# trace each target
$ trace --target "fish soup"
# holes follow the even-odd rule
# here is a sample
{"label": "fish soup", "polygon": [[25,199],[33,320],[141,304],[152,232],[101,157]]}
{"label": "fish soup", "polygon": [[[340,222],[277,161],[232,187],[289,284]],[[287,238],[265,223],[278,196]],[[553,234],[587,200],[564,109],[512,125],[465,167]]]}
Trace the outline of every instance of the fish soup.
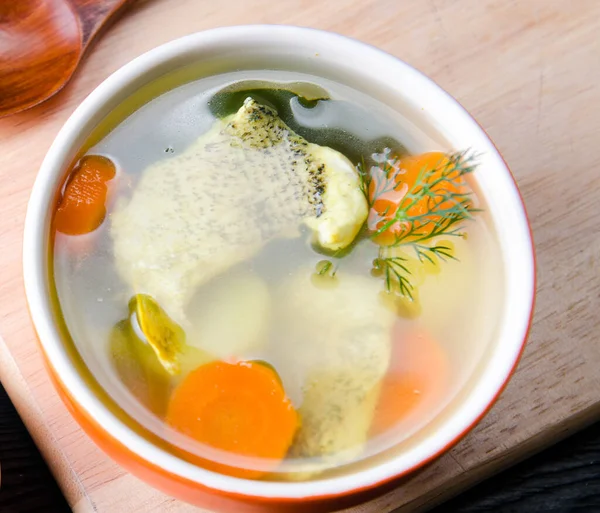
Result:
{"label": "fish soup", "polygon": [[317,77],[286,72],[243,71],[201,79],[170,89],[114,123],[102,137],[91,140],[67,177],[53,219],[53,276],[58,308],[75,351],[115,408],[125,413],[140,430],[182,458],[205,468],[239,477],[273,480],[316,479],[342,471],[394,447],[404,447],[448,408],[472,376],[494,337],[501,313],[502,277],[499,248],[472,176],[478,160],[467,148],[451,148],[420,130],[401,114],[349,87]]}

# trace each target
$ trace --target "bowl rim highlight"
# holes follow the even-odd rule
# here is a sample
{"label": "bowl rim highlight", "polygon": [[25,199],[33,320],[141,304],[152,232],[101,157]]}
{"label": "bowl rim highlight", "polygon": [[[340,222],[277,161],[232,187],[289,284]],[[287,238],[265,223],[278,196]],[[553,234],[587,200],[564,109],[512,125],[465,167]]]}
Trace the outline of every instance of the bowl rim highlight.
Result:
{"label": "bowl rim highlight", "polygon": [[[508,167],[484,131],[459,103],[423,74],[397,58],[367,44],[336,34],[315,29],[276,25],[248,25],[213,29],[189,35],[153,49],[130,62],[111,75],[88,96],[69,118],[56,137],[41,166],[30,197],[26,216],[23,247],[23,269],[26,294],[32,320],[49,367],[77,406],[108,435],[125,446],[140,458],[172,475],[224,493],[259,499],[299,500],[341,496],[375,487],[413,471],[440,455],[464,436],[485,415],[505,386],[518,362],[531,324],[535,291],[535,259],[532,237],[523,201]],[[219,474],[197,467],[161,449],[137,434],[117,418],[91,391],[70,361],[54,319],[48,294],[47,251],[50,212],[57,187],[84,134],[108,112],[106,105],[142,76],[160,68],[176,68],[178,63],[193,54],[225,51],[241,43],[263,49],[271,44],[300,58],[315,59],[351,69],[365,76],[376,76],[380,70],[387,69],[387,80],[398,84],[402,94],[411,104],[420,106],[446,132],[452,145],[457,148],[471,147],[483,154],[480,167],[488,170],[486,200],[493,199],[490,211],[501,245],[506,277],[505,310],[497,346],[476,388],[455,410],[441,429],[406,451],[382,463],[346,475],[303,482],[277,482],[248,480]],[[333,61],[345,56],[344,62]]]}

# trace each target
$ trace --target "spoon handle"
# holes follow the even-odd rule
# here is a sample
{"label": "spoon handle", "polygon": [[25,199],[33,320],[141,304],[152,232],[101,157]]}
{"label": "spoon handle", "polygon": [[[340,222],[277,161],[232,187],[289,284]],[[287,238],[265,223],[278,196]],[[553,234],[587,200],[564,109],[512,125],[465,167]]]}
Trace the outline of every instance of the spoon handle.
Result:
{"label": "spoon handle", "polygon": [[132,0],[69,0],[80,21],[82,36],[82,50],[86,48],[88,44],[95,36],[98,32],[114,14]]}

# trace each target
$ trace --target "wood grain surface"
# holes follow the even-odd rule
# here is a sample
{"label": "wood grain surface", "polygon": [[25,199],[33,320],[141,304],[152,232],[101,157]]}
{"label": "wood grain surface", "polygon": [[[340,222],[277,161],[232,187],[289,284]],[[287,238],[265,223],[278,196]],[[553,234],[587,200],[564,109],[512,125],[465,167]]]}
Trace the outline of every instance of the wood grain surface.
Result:
{"label": "wood grain surface", "polygon": [[600,3],[595,0],[530,0],[526,1],[462,0],[338,0],[324,3],[316,0],[249,1],[239,0],[150,0],[137,2],[104,36],[66,89],[47,103],[0,122],[0,241],[0,331],[5,343],[0,345],[0,377],[61,485],[67,499],[77,512],[198,511],[150,489],[107,459],[78,428],[51,388],[35,344],[22,290],[21,261],[22,224],[28,195],[39,165],[57,131],[78,104],[104,78],[137,55],[161,43],[192,32],[216,26],[245,23],[283,23],[313,26],[346,34],[375,45],[399,57],[426,73],[452,94],[475,116],[497,145],[513,171],[525,199],[534,233],[538,259],[538,300],[530,340],[517,372],[496,405],[473,432],[435,463],[407,478],[400,488],[371,503],[353,509],[354,513],[422,510],[600,417],[600,315],[600,156],[594,151],[600,136],[600,49]]}

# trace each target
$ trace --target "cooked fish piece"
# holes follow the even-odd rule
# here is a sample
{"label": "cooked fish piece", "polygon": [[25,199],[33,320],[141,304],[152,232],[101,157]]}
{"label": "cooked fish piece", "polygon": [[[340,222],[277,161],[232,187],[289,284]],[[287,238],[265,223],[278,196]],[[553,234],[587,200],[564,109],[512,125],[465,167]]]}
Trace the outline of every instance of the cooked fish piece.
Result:
{"label": "cooked fish piece", "polygon": [[334,277],[318,277],[324,281],[331,280],[327,286],[316,286],[308,271],[298,273],[283,284],[281,289],[282,321],[288,328],[285,340],[281,340],[277,366],[284,383],[300,384],[301,394],[299,410],[301,425],[290,451],[291,457],[315,459],[303,465],[298,473],[294,473],[291,478],[306,478],[325,469],[353,460],[363,450],[374,413],[381,383],[389,365],[391,349],[391,332],[395,317],[393,310],[380,306],[380,283],[368,277],[346,274],[341,270]]}
{"label": "cooked fish piece", "polygon": [[144,171],[130,199],[119,202],[110,216],[110,229],[113,240],[116,266],[121,277],[135,292],[149,294],[182,326],[189,327],[185,314],[185,306],[199,286],[236,264],[251,257],[272,238],[299,236],[298,226],[304,222],[313,230],[315,241],[326,249],[337,250],[350,244],[367,217],[367,202],[359,186],[359,176],[350,161],[334,150],[309,143],[286,126],[274,110],[248,98],[236,114],[215,122],[213,127],[180,155],[157,162]]}
{"label": "cooked fish piece", "polygon": [[187,310],[192,328],[188,333],[187,344],[202,349],[215,358],[226,359],[232,356],[246,355],[259,348],[266,341],[271,311],[271,298],[267,284],[256,275],[248,271],[234,270],[212,280],[195,295]]}

